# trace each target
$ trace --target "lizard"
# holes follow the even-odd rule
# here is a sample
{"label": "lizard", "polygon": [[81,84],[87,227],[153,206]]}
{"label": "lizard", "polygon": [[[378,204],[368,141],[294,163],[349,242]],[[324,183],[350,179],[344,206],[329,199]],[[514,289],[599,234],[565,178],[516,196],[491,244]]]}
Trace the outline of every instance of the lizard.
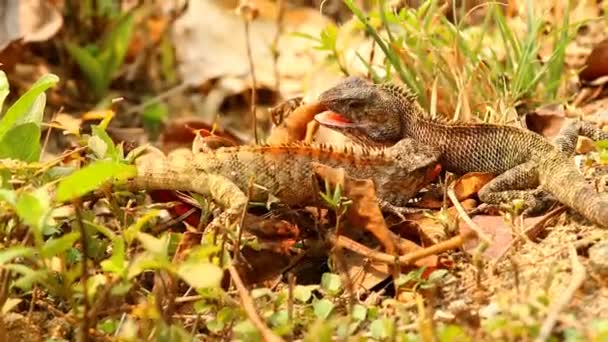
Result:
{"label": "lizard", "polygon": [[478,191],[479,199],[488,204],[495,204],[516,199],[523,199],[526,208],[524,214],[532,215],[546,208],[548,202],[556,200],[577,211],[592,222],[602,227],[608,227],[608,196],[599,193],[587,182],[574,163],[570,155],[574,153],[577,136],[582,135],[598,140],[608,139],[608,134],[587,122],[574,121],[562,129],[558,138],[552,142],[537,133],[514,126],[484,123],[449,123],[436,119],[429,119],[424,110],[418,103],[414,94],[404,86],[392,83],[374,84],[362,78],[353,76],[345,79],[319,95],[318,101],[327,110],[316,115],[314,119],[322,125],[339,131],[360,143],[374,146],[391,144],[403,138],[409,138],[422,145],[435,149],[440,154],[439,161],[444,170],[460,175],[470,172],[488,172],[497,176]]}
{"label": "lizard", "polygon": [[[313,178],[313,164],[317,163],[344,170],[351,177],[373,180],[380,206],[387,210],[405,207],[408,201],[424,186],[432,181],[440,172],[435,151],[412,143],[411,139],[403,139],[389,148],[375,147],[358,148],[354,146],[341,148],[319,144],[291,143],[276,145],[249,145],[219,148],[202,152],[185,149],[175,150],[166,157],[161,152],[144,154],[135,160],[136,176],[129,180],[128,188],[132,190],[159,190],[190,191],[209,196],[226,210],[211,221],[210,226],[225,226],[243,213],[249,200],[256,202],[266,201],[271,194],[287,205],[323,205],[317,194]],[[248,199],[250,179],[254,185]]]}

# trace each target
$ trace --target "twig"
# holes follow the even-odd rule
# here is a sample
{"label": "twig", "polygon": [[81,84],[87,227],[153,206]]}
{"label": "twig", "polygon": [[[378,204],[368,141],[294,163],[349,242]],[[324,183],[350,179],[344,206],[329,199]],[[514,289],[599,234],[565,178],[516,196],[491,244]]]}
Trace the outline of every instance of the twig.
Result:
{"label": "twig", "polygon": [[272,46],[273,67],[275,82],[275,92],[280,96],[280,75],[278,65],[278,60],[280,55],[278,43],[279,43],[279,40],[283,33],[283,22],[285,10],[284,1],[282,0],[277,0],[277,7],[276,30],[275,35],[273,39]]}
{"label": "twig", "polygon": [[89,340],[89,321],[88,317],[89,309],[89,304],[87,287],[88,277],[88,264],[87,266],[88,243],[85,229],[84,228],[83,220],[81,210],[81,204],[80,199],[76,199],[74,202],[76,221],[81,235],[80,239],[82,250],[82,271],[81,279],[83,287],[83,311],[81,323],[81,341],[86,342]]}
{"label": "twig", "polygon": [[457,198],[454,191],[453,187],[454,183],[448,187],[447,194],[459,214],[460,217],[469,227],[472,230],[476,233],[479,241],[489,246],[492,241],[468,215]]}
{"label": "twig", "polygon": [[243,211],[241,214],[237,228],[237,238],[234,245],[233,255],[235,262],[239,262],[241,257],[240,250],[241,243],[243,231],[244,231],[243,226],[245,217],[247,212],[247,208],[252,195],[254,183],[254,177],[252,176],[249,180],[248,184],[247,201],[244,206]]}
{"label": "twig", "polygon": [[141,111],[146,108],[146,107],[159,102],[174,95],[178,94],[183,91],[188,87],[188,84],[184,82],[176,86],[171,88],[164,92],[138,105],[132,107],[125,111],[125,115],[135,114]]}
{"label": "twig", "polygon": [[228,267],[228,270],[235,286],[239,294],[243,308],[248,317],[256,328],[257,328],[266,342],[284,342],[284,340],[269,329],[264,323],[255,310],[254,302],[246,288],[233,264]]}
{"label": "twig", "polygon": [[350,250],[358,254],[376,261],[383,262],[391,264],[396,263],[400,265],[409,265],[428,256],[433,255],[457,248],[461,247],[466,240],[473,237],[473,232],[471,231],[454,237],[426,248],[415,251],[404,255],[397,258],[393,255],[373,250],[346,237],[342,236],[337,237],[331,233],[328,234],[328,240],[333,244]]}
{"label": "twig", "polygon": [[243,18],[245,33],[246,46],[251,78],[251,104],[250,111],[253,129],[255,144],[259,144],[257,130],[256,105],[256,92],[257,84],[250,39],[250,23],[257,15],[257,10],[247,1],[241,1],[239,9]]}
{"label": "twig", "polygon": [[565,290],[561,294],[551,306],[550,306],[548,315],[542,325],[538,336],[535,340],[535,342],[540,342],[547,341],[550,336],[551,332],[557,321],[559,314],[565,309],[572,299],[574,295],[586,278],[586,272],[584,267],[578,259],[576,250],[572,244],[570,244],[569,248],[572,270],[572,278]]}

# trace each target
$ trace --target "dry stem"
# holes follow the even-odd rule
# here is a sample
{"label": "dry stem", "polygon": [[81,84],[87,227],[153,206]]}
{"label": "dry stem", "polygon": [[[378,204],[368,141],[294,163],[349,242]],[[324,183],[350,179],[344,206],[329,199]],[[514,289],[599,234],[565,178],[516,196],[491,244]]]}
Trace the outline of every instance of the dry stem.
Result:
{"label": "dry stem", "polygon": [[579,287],[582,285],[586,277],[586,272],[584,267],[579,261],[575,247],[571,244],[569,247],[569,251],[572,268],[572,278],[567,287],[562,293],[552,304],[549,309],[549,312],[545,320],[542,325],[538,337],[534,340],[537,342],[547,341],[550,336],[551,332],[557,321],[559,315],[568,305],[574,296]]}
{"label": "dry stem", "polygon": [[269,342],[284,342],[284,340],[269,329],[262,320],[255,310],[254,302],[242,281],[234,265],[230,265],[228,268],[230,275],[241,299],[242,306],[248,317],[256,328],[260,331],[264,341]]}

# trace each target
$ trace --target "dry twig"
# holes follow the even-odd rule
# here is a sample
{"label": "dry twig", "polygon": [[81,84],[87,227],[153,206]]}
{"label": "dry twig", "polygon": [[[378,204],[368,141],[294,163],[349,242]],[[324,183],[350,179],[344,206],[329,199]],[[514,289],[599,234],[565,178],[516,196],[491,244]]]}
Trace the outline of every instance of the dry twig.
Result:
{"label": "dry twig", "polygon": [[234,265],[231,265],[227,268],[240,297],[243,308],[249,318],[253,324],[260,332],[265,342],[284,342],[284,340],[269,329],[262,320],[255,310],[254,302],[242,281]]}
{"label": "dry twig", "polygon": [[346,237],[342,236],[337,236],[331,233],[328,234],[328,240],[333,244],[350,250],[358,254],[376,261],[383,262],[391,264],[395,263],[401,265],[409,265],[428,256],[438,254],[453,249],[461,247],[466,240],[473,237],[473,232],[471,231],[463,234],[420,250],[415,251],[399,257],[385,253],[373,250]]}
{"label": "dry twig", "polygon": [[572,269],[572,278],[569,284],[559,297],[557,297],[550,307],[548,315],[542,325],[538,337],[534,340],[537,342],[547,341],[549,339],[551,332],[557,321],[559,315],[568,305],[574,296],[579,287],[582,285],[586,277],[586,272],[584,267],[578,259],[576,250],[572,244],[569,247],[569,251]]}

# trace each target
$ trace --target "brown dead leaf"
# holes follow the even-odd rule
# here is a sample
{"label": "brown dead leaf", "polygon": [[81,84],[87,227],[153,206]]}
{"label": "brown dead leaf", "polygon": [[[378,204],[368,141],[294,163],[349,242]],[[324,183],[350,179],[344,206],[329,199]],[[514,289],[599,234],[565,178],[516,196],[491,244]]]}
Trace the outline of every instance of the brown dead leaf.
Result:
{"label": "brown dead leaf", "polygon": [[314,116],[324,110],[320,103],[316,102],[302,105],[294,109],[291,113],[287,113],[285,107],[285,102],[270,110],[273,116],[279,116],[279,112],[282,111],[283,121],[277,126],[273,127],[270,135],[266,141],[270,144],[279,144],[304,140],[307,134],[307,126],[310,122],[314,122]]}
{"label": "brown dead leaf", "polygon": [[608,76],[608,65],[606,62],[608,59],[608,39],[605,39],[594,47],[589,55],[586,60],[584,68],[579,74],[582,81],[589,82],[593,81],[599,78],[604,76]]}
{"label": "brown dead leaf", "polygon": [[[249,37],[246,38],[243,19],[235,10],[238,3],[231,6],[224,0],[203,0],[190,2],[187,9],[174,24],[171,31],[177,58],[180,62],[178,71],[186,84],[196,86],[214,79],[223,79],[231,82],[233,94],[240,93],[251,87],[249,74],[250,70],[247,49],[248,42],[250,47],[258,86],[276,91],[286,98],[302,94],[302,80],[308,77],[325,58],[325,54],[312,48],[317,43],[289,34],[294,31],[316,36],[331,21],[317,10],[309,8],[286,7],[283,19],[283,34],[275,50],[280,51],[277,66],[281,80],[279,85],[281,89],[275,89],[275,68],[272,45],[276,30],[276,17],[278,13],[276,2],[264,1],[256,1],[255,7],[259,9],[260,16],[249,24]],[[204,13],[205,20],[201,20],[201,13]]]}
{"label": "brown dead leaf", "polygon": [[160,137],[160,146],[164,153],[171,151],[178,148],[183,147],[190,149],[192,147],[192,143],[196,136],[197,131],[203,137],[214,137],[209,140],[204,141],[211,145],[219,144],[224,145],[242,145],[243,141],[235,135],[230,132],[210,124],[196,117],[183,117],[172,121],[166,125]]}
{"label": "brown dead leaf", "polygon": [[454,185],[454,191],[459,201],[462,201],[471,197],[476,194],[479,190],[491,180],[496,176],[490,173],[478,172],[470,172],[457,179]]}
{"label": "brown dead leaf", "polygon": [[555,137],[559,132],[566,121],[566,113],[562,105],[548,105],[537,108],[534,112],[526,114],[525,119],[526,127],[530,130],[539,134],[540,134],[548,139]]}
{"label": "brown dead leaf", "polygon": [[[414,214],[407,217],[413,227],[407,228],[410,233],[414,229],[419,237],[423,246],[429,246],[445,240],[447,237],[448,232],[445,231],[445,227],[437,219],[421,214]],[[460,203],[466,211],[475,207],[477,203],[474,199],[466,199]],[[449,207],[447,210],[447,214],[450,221],[452,221],[459,216],[455,207]],[[399,236],[406,237],[409,232],[401,230],[399,232]]]}
{"label": "brown dead leaf", "polygon": [[387,263],[370,260],[364,256],[348,250],[343,250],[343,258],[347,273],[353,284],[355,291],[368,291],[386,279],[392,274],[389,266]]}
{"label": "brown dead leaf", "polygon": [[246,285],[257,284],[272,279],[280,275],[283,270],[289,265],[293,257],[285,253],[264,249],[256,250],[248,246],[244,246],[241,250],[243,258],[235,265],[244,282]]}
{"label": "brown dead leaf", "polygon": [[63,24],[63,17],[56,7],[48,1],[33,0],[11,1],[2,0],[0,3],[1,12],[0,10],[0,52],[8,44],[12,41],[23,38],[23,43],[45,41],[55,35]]}
{"label": "brown dead leaf", "polygon": [[334,168],[318,163],[313,163],[313,169],[315,173],[322,178],[327,180],[334,186],[341,185],[344,195],[353,202],[349,208],[347,215],[347,219],[353,224],[361,226],[375,236],[385,249],[386,253],[393,255],[397,255],[397,247],[390,231],[387,227],[377,200],[373,181],[368,179],[358,179],[347,176],[343,168]]}
{"label": "brown dead leaf", "polygon": [[595,150],[595,145],[593,140],[587,137],[579,136],[576,147],[576,152],[580,154],[586,154],[590,152]]}

